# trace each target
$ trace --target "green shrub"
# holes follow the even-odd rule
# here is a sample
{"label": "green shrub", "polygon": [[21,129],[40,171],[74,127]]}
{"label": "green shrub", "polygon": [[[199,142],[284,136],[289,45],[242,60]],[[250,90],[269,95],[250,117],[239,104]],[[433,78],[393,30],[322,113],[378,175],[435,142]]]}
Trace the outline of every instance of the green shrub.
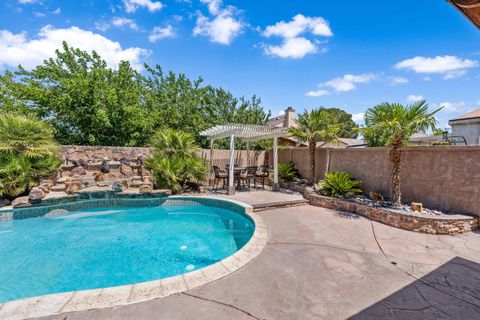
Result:
{"label": "green shrub", "polygon": [[334,197],[339,196],[344,196],[349,193],[360,194],[363,192],[361,188],[361,182],[352,178],[351,174],[344,172],[330,172],[326,174],[326,175],[324,180],[319,181],[317,188],[321,194]]}
{"label": "green shrub", "polygon": [[288,162],[290,163],[279,163],[278,166],[278,173],[279,177],[286,181],[290,182],[294,180],[294,178],[298,177],[298,172],[296,168],[294,163]]}
{"label": "green shrub", "polygon": [[146,163],[146,167],[152,171],[154,181],[157,187],[171,190],[175,193],[182,191],[187,182],[200,183],[205,180],[206,174],[206,166],[204,160],[196,156],[196,152],[200,149],[195,144],[194,137],[189,134],[171,129],[165,129],[157,132],[152,139],[152,144],[154,150],[151,158],[147,159]]}
{"label": "green shrub", "polygon": [[43,178],[54,174],[61,164],[59,148],[53,137],[53,131],[49,125],[37,119],[29,117],[7,114],[0,114],[0,196],[11,198],[18,196],[27,192],[39,182]]}

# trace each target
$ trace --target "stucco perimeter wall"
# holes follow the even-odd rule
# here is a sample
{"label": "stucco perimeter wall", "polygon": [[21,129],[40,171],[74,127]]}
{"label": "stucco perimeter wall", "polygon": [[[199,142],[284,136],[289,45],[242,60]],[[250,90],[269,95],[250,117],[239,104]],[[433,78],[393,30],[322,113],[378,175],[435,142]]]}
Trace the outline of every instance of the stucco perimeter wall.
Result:
{"label": "stucco perimeter wall", "polygon": [[[404,202],[418,201],[423,203],[426,207],[435,209],[446,210],[461,214],[472,214],[480,215],[480,147],[473,147],[448,146],[444,147],[419,147],[403,149],[402,158],[402,194]],[[326,166],[327,152],[330,152],[330,171],[346,171],[362,181],[365,192],[375,191],[388,196],[390,195],[390,173],[387,148],[331,149],[320,149],[316,150],[316,180],[323,179]],[[295,163],[301,175],[305,177],[309,176],[307,148],[281,148],[279,152],[279,162],[286,162],[291,161]]]}

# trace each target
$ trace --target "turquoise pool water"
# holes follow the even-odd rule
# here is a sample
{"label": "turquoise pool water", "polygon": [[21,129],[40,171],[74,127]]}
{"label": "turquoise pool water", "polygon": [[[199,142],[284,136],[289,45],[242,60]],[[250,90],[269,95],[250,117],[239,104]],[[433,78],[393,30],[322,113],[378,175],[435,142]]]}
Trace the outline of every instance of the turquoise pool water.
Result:
{"label": "turquoise pool water", "polygon": [[201,206],[161,206],[144,208],[110,208],[76,211],[63,216],[34,218],[21,220],[0,221],[0,302],[46,294],[123,285],[159,279],[184,273],[204,267],[219,261],[239,250],[252,237],[254,225],[250,218],[232,211],[213,207]]}

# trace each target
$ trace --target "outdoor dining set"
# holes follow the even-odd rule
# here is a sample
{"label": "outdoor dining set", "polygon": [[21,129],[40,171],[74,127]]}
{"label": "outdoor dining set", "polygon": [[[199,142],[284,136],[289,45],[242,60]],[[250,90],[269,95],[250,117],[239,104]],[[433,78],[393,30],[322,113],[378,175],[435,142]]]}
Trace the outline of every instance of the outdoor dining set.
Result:
{"label": "outdoor dining set", "polygon": [[[246,188],[250,190],[252,182],[255,189],[257,181],[261,181],[262,186],[263,190],[265,187],[265,183],[268,179],[271,171],[271,167],[267,165],[263,165],[259,166],[235,167],[233,169],[234,183],[237,189]],[[212,166],[214,174],[214,182],[213,184],[214,190],[217,190],[220,183],[223,183],[224,190],[228,184],[229,176],[229,165],[226,165],[224,170],[217,166]]]}

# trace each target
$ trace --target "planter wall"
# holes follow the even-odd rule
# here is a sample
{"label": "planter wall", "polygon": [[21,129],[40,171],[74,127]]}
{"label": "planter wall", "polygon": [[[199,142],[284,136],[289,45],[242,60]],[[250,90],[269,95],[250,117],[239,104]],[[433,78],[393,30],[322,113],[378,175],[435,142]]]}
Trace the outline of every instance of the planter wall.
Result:
{"label": "planter wall", "polygon": [[309,192],[306,187],[290,183],[281,182],[282,187],[301,192],[311,205],[322,207],[339,211],[353,213],[357,214],[378,222],[398,228],[406,230],[431,234],[439,234],[454,235],[461,234],[478,229],[479,225],[479,218],[475,216],[469,216],[456,214],[436,216],[428,216],[415,213],[394,211],[379,207],[375,207],[355,202],[351,200],[322,196]]}

